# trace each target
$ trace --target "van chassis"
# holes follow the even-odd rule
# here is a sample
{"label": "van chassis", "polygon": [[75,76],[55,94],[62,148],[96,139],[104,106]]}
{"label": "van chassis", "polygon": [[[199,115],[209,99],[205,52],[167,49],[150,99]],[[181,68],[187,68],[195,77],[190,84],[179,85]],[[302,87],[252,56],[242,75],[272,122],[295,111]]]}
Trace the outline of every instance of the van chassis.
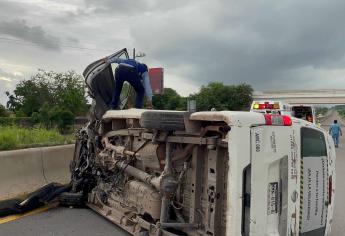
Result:
{"label": "van chassis", "polygon": [[[87,199],[87,206],[133,235],[225,235],[227,200],[228,147],[225,137],[230,128],[225,122],[194,122],[193,128],[181,131],[149,129],[141,127],[137,119],[121,119],[98,123],[91,123],[79,132],[79,148],[73,161],[71,167],[75,191],[83,191]],[[82,169],[83,162],[88,163]],[[83,156],[79,153],[88,154]]]}

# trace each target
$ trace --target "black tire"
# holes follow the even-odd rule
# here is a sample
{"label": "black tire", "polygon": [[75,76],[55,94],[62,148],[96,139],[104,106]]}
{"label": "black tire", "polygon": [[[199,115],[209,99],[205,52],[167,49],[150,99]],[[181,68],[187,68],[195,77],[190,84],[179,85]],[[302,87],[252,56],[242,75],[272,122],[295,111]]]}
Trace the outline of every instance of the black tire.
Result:
{"label": "black tire", "polygon": [[188,118],[190,114],[189,112],[184,112],[164,111],[147,111],[142,114],[140,119],[140,123],[143,128],[161,130],[174,131],[176,130],[181,131],[185,130],[185,119],[189,119]]}
{"label": "black tire", "polygon": [[64,192],[59,197],[59,201],[60,205],[70,207],[68,206],[78,207],[82,207],[84,204],[84,200],[83,195],[82,193],[78,193]]}

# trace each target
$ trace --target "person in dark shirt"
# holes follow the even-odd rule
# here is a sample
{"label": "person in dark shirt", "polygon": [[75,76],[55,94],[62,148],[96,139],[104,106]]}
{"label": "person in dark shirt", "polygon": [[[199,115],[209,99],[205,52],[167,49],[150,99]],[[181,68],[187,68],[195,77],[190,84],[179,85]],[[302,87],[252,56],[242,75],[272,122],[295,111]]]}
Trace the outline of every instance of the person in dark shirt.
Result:
{"label": "person in dark shirt", "polygon": [[147,107],[152,110],[152,91],[149,78],[148,71],[148,67],[144,64],[137,61],[133,59],[124,59],[116,58],[112,59],[104,58],[103,60],[108,63],[117,63],[119,64],[115,70],[115,89],[112,100],[110,105],[111,109],[118,109],[119,104],[119,100],[123,85],[126,81],[133,87],[136,92],[135,107],[138,108],[142,108],[144,101],[144,96],[146,93],[147,101]]}

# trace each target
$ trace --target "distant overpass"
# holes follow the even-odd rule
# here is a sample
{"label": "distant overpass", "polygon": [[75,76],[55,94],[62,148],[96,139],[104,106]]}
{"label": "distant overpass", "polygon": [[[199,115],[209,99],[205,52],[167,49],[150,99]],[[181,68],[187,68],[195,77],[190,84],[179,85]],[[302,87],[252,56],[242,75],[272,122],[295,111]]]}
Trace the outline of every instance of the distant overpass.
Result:
{"label": "distant overpass", "polygon": [[265,91],[254,91],[253,96],[253,100],[283,100],[291,104],[345,104],[345,89],[322,89],[318,90],[287,90]]}

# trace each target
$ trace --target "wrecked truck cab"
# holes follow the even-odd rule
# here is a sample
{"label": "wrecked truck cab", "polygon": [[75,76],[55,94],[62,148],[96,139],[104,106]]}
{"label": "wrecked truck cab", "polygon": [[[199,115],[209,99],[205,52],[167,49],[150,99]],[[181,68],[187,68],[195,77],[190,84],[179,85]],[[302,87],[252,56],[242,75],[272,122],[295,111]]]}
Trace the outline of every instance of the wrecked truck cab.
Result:
{"label": "wrecked truck cab", "polygon": [[[326,235],[330,232],[334,203],[335,170],[334,165],[335,155],[334,146],[328,134],[307,122],[284,116],[245,112],[198,112],[194,113],[170,111],[159,111],[139,109],[111,110],[104,114],[101,121],[93,126],[89,126],[74,160],[72,171],[76,191],[82,191],[88,206],[132,235],[246,235],[250,236],[279,235]],[[318,209],[311,218],[311,209]]]}

